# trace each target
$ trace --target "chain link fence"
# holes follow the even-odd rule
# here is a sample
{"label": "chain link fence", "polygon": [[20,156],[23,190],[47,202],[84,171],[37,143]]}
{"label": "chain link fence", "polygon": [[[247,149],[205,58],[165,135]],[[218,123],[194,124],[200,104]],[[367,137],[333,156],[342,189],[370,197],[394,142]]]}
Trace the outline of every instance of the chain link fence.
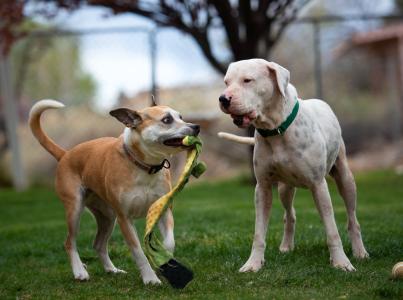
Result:
{"label": "chain link fence", "polygon": [[[160,103],[171,106],[179,111],[190,121],[201,123],[205,147],[203,158],[209,165],[208,178],[230,176],[248,171],[248,148],[221,140],[216,137],[216,131],[227,131],[244,134],[235,127],[229,117],[219,111],[218,98],[223,88],[222,75],[215,72],[191,38],[173,29],[120,28],[112,29],[73,31],[37,31],[18,42],[11,51],[8,68],[3,68],[2,103],[0,115],[0,181],[7,182],[12,176],[12,160],[11,141],[6,138],[6,96],[4,83],[8,85],[19,115],[18,128],[22,167],[30,183],[53,182],[55,163],[30,134],[27,124],[28,112],[33,103],[44,98],[54,98],[68,105],[66,109],[47,113],[43,119],[44,130],[60,144],[67,149],[81,142],[103,136],[119,136],[123,128],[118,122],[108,115],[108,109],[118,106],[127,106],[139,109],[149,106],[151,95],[155,95]],[[399,32],[401,17],[386,18],[364,17],[347,20],[340,17],[301,19],[290,25],[284,37],[273,50],[270,58],[290,70],[292,82],[296,87],[301,98],[322,98],[333,107],[341,122],[346,143],[351,154],[385,143],[389,144],[399,140],[401,136],[402,95],[400,89],[399,66],[403,65],[399,59],[398,38],[364,43],[354,42],[354,36],[361,32],[361,37],[370,36],[374,29],[392,26]]]}

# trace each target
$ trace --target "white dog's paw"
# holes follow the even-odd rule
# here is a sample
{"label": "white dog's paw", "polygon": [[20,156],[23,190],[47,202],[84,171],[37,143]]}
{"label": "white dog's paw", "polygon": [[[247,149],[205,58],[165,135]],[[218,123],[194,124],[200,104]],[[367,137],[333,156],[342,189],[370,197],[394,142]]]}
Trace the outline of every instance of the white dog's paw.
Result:
{"label": "white dog's paw", "polygon": [[239,272],[243,273],[246,272],[256,272],[260,270],[264,263],[264,258],[260,258],[250,257],[246,263],[239,269]]}
{"label": "white dog's paw", "polygon": [[294,250],[294,245],[295,244],[291,243],[282,242],[279,248],[279,250],[281,253],[285,253],[290,252],[293,250]]}
{"label": "white dog's paw", "polygon": [[361,249],[354,251],[354,248],[353,250],[353,254],[355,258],[360,259],[368,259],[369,257],[369,255],[365,248],[361,248]]}
{"label": "white dog's paw", "polygon": [[356,271],[356,270],[349,260],[345,254],[341,255],[336,259],[331,259],[331,260],[333,267],[349,272]]}

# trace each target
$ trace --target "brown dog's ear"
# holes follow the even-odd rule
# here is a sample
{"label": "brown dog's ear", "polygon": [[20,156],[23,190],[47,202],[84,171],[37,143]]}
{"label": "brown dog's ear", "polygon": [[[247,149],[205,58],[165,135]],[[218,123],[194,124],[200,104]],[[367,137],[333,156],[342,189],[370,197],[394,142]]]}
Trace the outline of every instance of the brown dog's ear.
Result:
{"label": "brown dog's ear", "polygon": [[290,78],[290,74],[288,70],[285,68],[276,63],[272,62],[267,62],[267,65],[269,69],[269,72],[272,71],[274,72],[277,84],[280,93],[284,98],[285,96],[286,90],[289,83]]}
{"label": "brown dog's ear", "polygon": [[125,125],[126,127],[131,128],[136,128],[142,121],[142,119],[140,115],[135,111],[125,108],[119,108],[114,110],[110,111],[110,115],[114,117]]}

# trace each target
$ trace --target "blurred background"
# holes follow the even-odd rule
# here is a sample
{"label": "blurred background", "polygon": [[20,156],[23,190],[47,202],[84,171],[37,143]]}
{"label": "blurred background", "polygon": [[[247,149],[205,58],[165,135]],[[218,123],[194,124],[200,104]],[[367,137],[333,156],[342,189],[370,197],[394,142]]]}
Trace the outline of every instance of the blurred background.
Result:
{"label": "blurred background", "polygon": [[[359,0],[263,1],[85,1],[65,0],[61,1],[3,1],[0,5],[1,72],[0,99],[0,186],[14,186],[19,190],[31,185],[53,184],[56,162],[33,138],[27,125],[29,108],[37,101],[46,98],[56,99],[66,104],[66,109],[46,112],[43,119],[44,130],[61,145],[68,149],[81,142],[103,136],[119,136],[123,126],[108,114],[110,109],[123,106],[138,109],[149,106],[152,93],[160,104],[168,105],[181,112],[186,120],[202,124],[202,137],[205,143],[202,159],[209,165],[204,180],[212,180],[250,173],[248,147],[221,140],[216,135],[218,131],[226,131],[243,135],[248,134],[233,125],[230,117],[220,112],[217,99],[224,87],[222,78],[229,62],[245,58],[260,57],[277,62],[287,68],[301,98],[322,98],[332,106],[340,120],[352,167],[356,171],[393,168],[398,172],[403,172],[402,114],[403,109],[403,0]],[[175,170],[180,168],[183,157],[174,159]]]}

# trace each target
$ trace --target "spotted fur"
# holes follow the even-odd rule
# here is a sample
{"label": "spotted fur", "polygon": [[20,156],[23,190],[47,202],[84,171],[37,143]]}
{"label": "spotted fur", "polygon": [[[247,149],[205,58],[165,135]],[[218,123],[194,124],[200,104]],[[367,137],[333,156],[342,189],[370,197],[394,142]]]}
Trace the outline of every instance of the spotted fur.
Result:
{"label": "spotted fur", "polygon": [[[306,188],[311,191],[325,227],[331,262],[335,267],[348,271],[355,270],[345,253],[335,222],[332,205],[325,177],[331,170],[347,209],[349,230],[354,256],[364,258],[369,257],[362,241],[359,225],[356,216],[356,189],[353,176],[348,166],[339,122],[329,105],[319,99],[303,100],[298,97],[296,89],[289,82],[289,71],[277,64],[260,59],[252,59],[231,63],[224,78],[227,86],[222,96],[231,101],[226,107],[220,106],[224,113],[239,116],[245,116],[249,119],[253,118],[252,123],[256,128],[275,129],[287,118],[295,104],[295,101],[299,101],[300,108],[295,120],[283,135],[264,138],[257,131],[254,138],[246,138],[220,132],[220,137],[247,144],[255,144],[254,153],[254,169],[257,182],[255,196],[256,219],[254,240],[250,257],[240,270],[242,272],[257,271],[262,267],[264,260],[265,241],[272,200],[272,187],[275,182],[279,183],[280,195],[285,211],[284,237],[280,247],[281,252],[291,251],[294,246],[294,234],[295,212],[292,204],[296,187]],[[253,80],[245,82],[245,78]]]}

